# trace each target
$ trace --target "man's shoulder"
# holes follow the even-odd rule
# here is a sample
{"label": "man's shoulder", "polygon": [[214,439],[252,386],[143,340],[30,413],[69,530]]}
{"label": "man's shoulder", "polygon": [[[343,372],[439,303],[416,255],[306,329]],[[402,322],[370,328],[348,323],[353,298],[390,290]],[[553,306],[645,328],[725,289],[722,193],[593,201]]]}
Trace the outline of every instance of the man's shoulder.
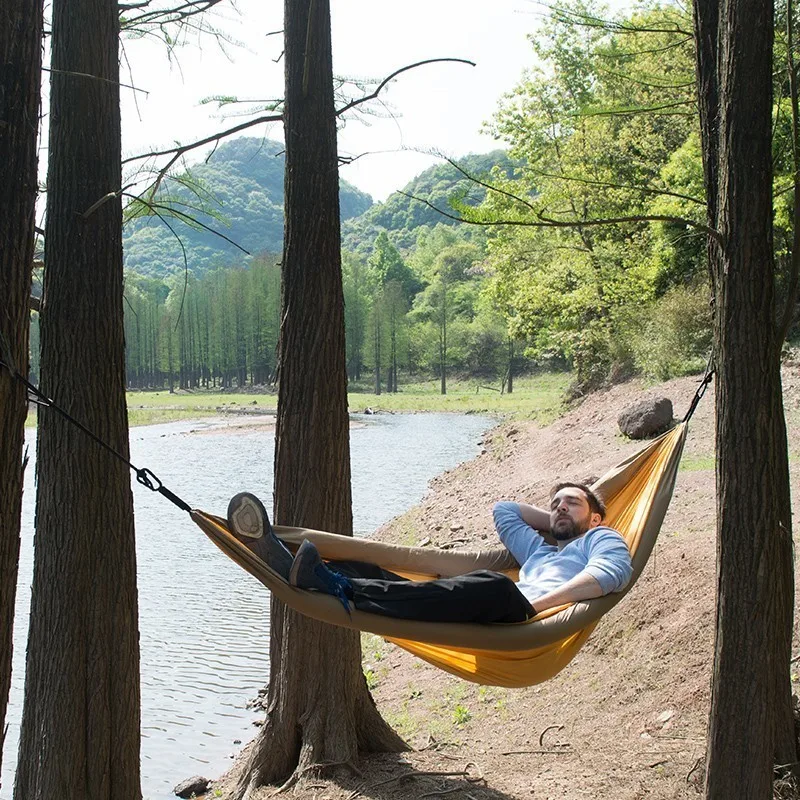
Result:
{"label": "man's shoulder", "polygon": [[601,525],[591,529],[586,533],[584,539],[588,542],[608,541],[612,540],[619,541],[627,546],[627,543],[620,532],[608,526]]}

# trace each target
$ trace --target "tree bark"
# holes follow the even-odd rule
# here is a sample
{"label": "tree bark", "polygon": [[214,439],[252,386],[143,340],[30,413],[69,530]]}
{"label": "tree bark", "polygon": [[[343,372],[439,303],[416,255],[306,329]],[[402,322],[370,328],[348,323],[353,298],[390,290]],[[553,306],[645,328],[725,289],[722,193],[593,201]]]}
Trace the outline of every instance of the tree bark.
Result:
{"label": "tree bark", "polygon": [[734,797],[771,798],[774,765],[797,762],[791,703],[790,664],[794,590],[787,444],[780,378],[780,341],[777,335],[772,230],[772,177],[771,144],[773,8],[759,0],[695,0],[695,27],[698,56],[698,84],[710,225],[721,235],[708,248],[715,299],[717,482],[717,569],[718,591],[715,652],[707,758],[706,797],[712,800]]}
{"label": "tree bark", "polygon": [[[340,254],[338,174],[330,36],[329,0],[286,0],[284,25],[286,76],[285,123],[286,144],[285,223],[275,465],[275,519],[282,524],[305,526],[352,535],[352,521],[343,296]],[[237,793],[241,797],[255,786],[309,773],[308,767],[353,763],[361,751],[401,751],[406,746],[379,716],[362,674],[359,634],[303,618],[273,598],[271,607],[270,678],[267,721],[258,738]]]}
{"label": "tree bark", "polygon": [[[0,356],[13,362],[9,366],[28,376],[31,274],[34,258],[34,231],[37,188],[37,160],[42,38],[42,0],[9,0],[0,16],[0,162],[3,166],[3,179],[0,183],[0,336],[10,350],[7,354],[0,350]],[[24,424],[27,413],[27,394],[24,386],[13,378],[8,370],[0,368],[0,494],[4,500],[0,504],[0,767],[2,762],[2,742],[11,675],[12,639],[20,539],[20,521],[23,475]]]}
{"label": "tree bark", "polygon": [[[39,423],[37,525],[24,706],[15,792],[16,800],[132,800],[140,798],[139,657],[133,513],[128,467],[53,412],[42,411]],[[41,389],[125,457],[128,453],[124,363],[121,203],[117,194],[121,186],[118,42],[118,6],[113,0],[53,0],[52,65],[44,291],[41,316]]]}

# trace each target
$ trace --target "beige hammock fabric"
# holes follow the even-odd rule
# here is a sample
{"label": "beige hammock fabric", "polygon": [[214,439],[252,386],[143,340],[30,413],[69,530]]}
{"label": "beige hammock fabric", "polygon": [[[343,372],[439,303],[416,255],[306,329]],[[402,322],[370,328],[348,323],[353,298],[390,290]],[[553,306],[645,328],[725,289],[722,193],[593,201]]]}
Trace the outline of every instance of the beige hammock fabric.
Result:
{"label": "beige hammock fabric", "polygon": [[[608,511],[605,522],[625,537],[632,554],[633,576],[623,592],[546,611],[530,621],[513,624],[454,624],[395,619],[353,609],[349,616],[336,597],[292,587],[228,532],[224,519],[194,509],[192,518],[220,549],[269,588],[278,598],[302,614],[328,623],[378,634],[438,667],[475,683],[509,687],[528,686],[547,680],[566,666],[575,656],[598,622],[631,588],[647,563],[671,498],[688,428],[683,422],[605,474],[594,486],[605,498]],[[505,548],[480,551],[448,551],[404,547],[299,528],[275,526],[275,533],[293,550],[307,537],[313,541],[325,559],[368,561],[415,580],[449,577],[479,569],[504,571],[516,578],[517,564]]]}

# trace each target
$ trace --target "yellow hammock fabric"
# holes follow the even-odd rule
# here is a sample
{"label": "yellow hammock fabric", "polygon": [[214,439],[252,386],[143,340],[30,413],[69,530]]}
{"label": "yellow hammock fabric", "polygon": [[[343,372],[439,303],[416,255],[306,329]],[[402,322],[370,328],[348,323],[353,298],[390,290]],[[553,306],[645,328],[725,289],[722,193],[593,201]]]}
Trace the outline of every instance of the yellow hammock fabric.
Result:
{"label": "yellow hammock fabric", "polygon": [[[593,485],[605,498],[608,511],[605,522],[624,536],[632,553],[633,575],[624,592],[545,611],[532,620],[514,624],[464,624],[424,622],[396,619],[354,610],[349,616],[335,596],[293,588],[230,533],[223,518],[195,510],[191,512],[192,519],[225,553],[269,588],[276,596],[298,612],[324,622],[378,634],[441,669],[477,683],[508,687],[530,686],[553,677],[570,662],[588,638],[600,618],[612,608],[633,585],[648,561],[671,498],[688,427],[683,422],[608,472]],[[293,550],[306,538],[312,539],[325,559],[369,561],[415,580],[449,577],[479,569],[502,570],[515,577],[516,562],[504,548],[479,551],[449,551],[411,548],[306,529],[276,526],[275,533]]]}

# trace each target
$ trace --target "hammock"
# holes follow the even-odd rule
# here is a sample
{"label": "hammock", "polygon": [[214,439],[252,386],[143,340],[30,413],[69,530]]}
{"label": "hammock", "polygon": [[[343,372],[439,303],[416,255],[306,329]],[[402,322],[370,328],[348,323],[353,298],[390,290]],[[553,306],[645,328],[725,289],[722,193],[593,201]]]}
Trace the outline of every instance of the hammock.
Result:
{"label": "hammock", "polygon": [[[653,548],[671,498],[687,430],[687,422],[683,422],[608,472],[592,486],[603,495],[608,509],[604,523],[621,532],[632,553],[633,573],[625,591],[541,612],[534,620],[511,624],[480,624],[421,622],[381,616],[353,609],[349,616],[337,598],[327,594],[302,590],[290,585],[229,532],[223,518],[192,509],[191,517],[221,550],[270,589],[276,597],[300,613],[326,623],[378,634],[426,661],[461,678],[481,684],[509,687],[529,686],[552,678],[573,659],[600,620],[632,587],[645,566]],[[516,579],[517,563],[505,548],[479,551],[448,551],[399,546],[300,528],[275,526],[275,533],[294,551],[305,538],[311,539],[325,559],[368,561],[414,580],[449,577],[480,569],[502,571]]]}

